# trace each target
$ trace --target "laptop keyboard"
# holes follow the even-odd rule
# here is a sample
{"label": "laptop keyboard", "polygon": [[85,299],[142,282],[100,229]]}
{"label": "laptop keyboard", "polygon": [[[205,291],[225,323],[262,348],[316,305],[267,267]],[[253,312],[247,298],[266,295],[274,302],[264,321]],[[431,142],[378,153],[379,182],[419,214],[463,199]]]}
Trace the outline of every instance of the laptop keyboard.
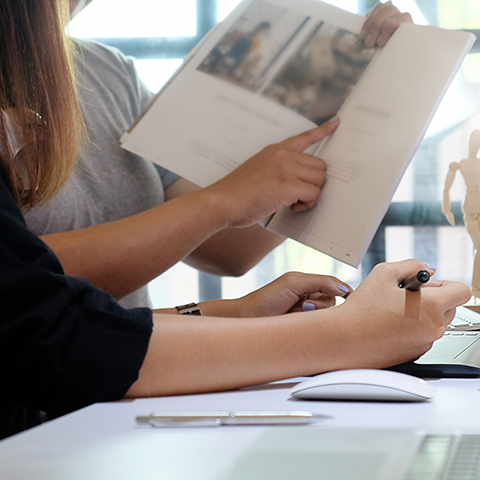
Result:
{"label": "laptop keyboard", "polygon": [[468,348],[472,344],[480,340],[480,331],[446,331],[442,337],[434,343],[433,347],[421,357],[422,363],[437,363],[448,362],[456,358]]}
{"label": "laptop keyboard", "polygon": [[459,330],[463,331],[476,330],[480,330],[480,314],[476,313],[469,309],[464,307],[458,307],[454,318],[451,323],[447,326],[447,330]]}
{"label": "laptop keyboard", "polygon": [[472,311],[464,307],[458,307],[456,313],[455,317],[447,327],[446,331],[442,337],[434,343],[433,347],[421,357],[421,363],[447,363],[456,358],[474,343],[480,341],[480,314]]}
{"label": "laptop keyboard", "polygon": [[424,439],[419,451],[416,456],[408,473],[404,480],[475,480],[479,478],[480,470],[480,435],[459,435],[461,436],[450,435],[428,434]]}

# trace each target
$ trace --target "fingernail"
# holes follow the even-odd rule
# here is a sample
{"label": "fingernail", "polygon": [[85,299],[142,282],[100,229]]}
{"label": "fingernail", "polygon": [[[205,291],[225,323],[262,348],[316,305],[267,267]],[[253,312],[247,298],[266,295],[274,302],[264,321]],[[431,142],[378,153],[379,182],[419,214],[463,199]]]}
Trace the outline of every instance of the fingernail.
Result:
{"label": "fingernail", "polygon": [[339,290],[345,293],[349,293],[349,289],[343,285],[342,284],[338,284],[337,286]]}
{"label": "fingernail", "polygon": [[338,121],[339,119],[340,118],[336,115],[335,115],[329,119],[327,123],[334,123]]}
{"label": "fingernail", "polygon": [[430,264],[425,262],[425,265],[430,269],[436,271],[436,267]]}
{"label": "fingernail", "polygon": [[304,302],[302,306],[302,311],[310,311],[315,310],[315,305],[312,303],[308,302]]}
{"label": "fingernail", "polygon": [[370,33],[366,38],[364,42],[367,47],[371,46],[372,44],[373,37]]}
{"label": "fingernail", "polygon": [[358,38],[360,41],[364,40],[366,33],[367,32],[363,29],[362,29],[358,36]]}

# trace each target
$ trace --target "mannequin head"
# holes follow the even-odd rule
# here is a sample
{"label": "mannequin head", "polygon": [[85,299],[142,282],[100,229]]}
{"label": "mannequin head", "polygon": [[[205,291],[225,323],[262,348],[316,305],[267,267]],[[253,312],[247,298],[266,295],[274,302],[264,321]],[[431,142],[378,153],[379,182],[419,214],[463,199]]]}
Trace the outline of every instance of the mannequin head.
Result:
{"label": "mannequin head", "polygon": [[471,133],[470,137],[469,146],[469,158],[473,158],[477,156],[477,154],[480,149],[480,130],[475,130]]}

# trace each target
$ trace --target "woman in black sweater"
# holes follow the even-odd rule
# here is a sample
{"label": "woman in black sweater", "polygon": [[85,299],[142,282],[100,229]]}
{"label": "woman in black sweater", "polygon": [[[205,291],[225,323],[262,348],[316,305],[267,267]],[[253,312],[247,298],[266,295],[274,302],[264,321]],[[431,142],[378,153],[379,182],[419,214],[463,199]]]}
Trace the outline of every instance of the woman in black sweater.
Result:
{"label": "woman in black sweater", "polygon": [[[0,434],[1,438],[38,423],[40,410],[55,416],[92,403],[130,397],[180,394],[224,390],[334,369],[351,368],[379,368],[416,358],[427,350],[453,318],[455,307],[469,300],[469,290],[464,284],[431,281],[417,293],[397,288],[401,280],[428,266],[415,260],[380,265],[341,306],[301,313],[295,306],[307,299],[315,304],[322,295],[331,298],[340,293],[335,290],[336,280],[314,275],[290,274],[257,292],[236,301],[217,301],[205,306],[210,316],[192,316],[170,313],[156,314],[148,309],[122,310],[111,296],[82,279],[66,276],[53,252],[27,229],[21,213],[49,199],[64,185],[76,161],[78,143],[85,140],[64,27],[68,18],[68,0],[1,0],[0,9],[0,376],[2,383]],[[209,230],[250,225],[284,205],[295,205],[298,210],[309,208],[317,199],[324,173],[302,150],[332,132],[336,126],[331,123],[261,151],[248,165],[212,186],[179,200],[174,206],[188,216],[193,204],[209,204],[205,221]],[[253,164],[260,161],[268,164],[274,173],[276,162],[298,164],[314,173],[305,179],[285,180],[273,173],[270,179],[255,178]],[[261,306],[269,302],[290,314],[256,317]],[[262,181],[276,187],[267,198],[260,201]],[[243,189],[241,201],[231,193]]]}

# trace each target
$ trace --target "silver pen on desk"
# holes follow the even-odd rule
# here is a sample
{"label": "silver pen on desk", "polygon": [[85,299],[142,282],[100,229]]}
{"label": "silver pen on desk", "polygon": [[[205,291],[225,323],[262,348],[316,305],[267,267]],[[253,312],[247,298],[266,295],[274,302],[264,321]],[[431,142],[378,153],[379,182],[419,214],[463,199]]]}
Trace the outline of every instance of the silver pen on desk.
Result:
{"label": "silver pen on desk", "polygon": [[136,420],[138,424],[148,424],[155,427],[188,427],[211,426],[236,425],[295,425],[308,424],[314,421],[331,418],[327,416],[307,411],[213,411],[211,412],[154,412],[147,416],[137,416]]}

